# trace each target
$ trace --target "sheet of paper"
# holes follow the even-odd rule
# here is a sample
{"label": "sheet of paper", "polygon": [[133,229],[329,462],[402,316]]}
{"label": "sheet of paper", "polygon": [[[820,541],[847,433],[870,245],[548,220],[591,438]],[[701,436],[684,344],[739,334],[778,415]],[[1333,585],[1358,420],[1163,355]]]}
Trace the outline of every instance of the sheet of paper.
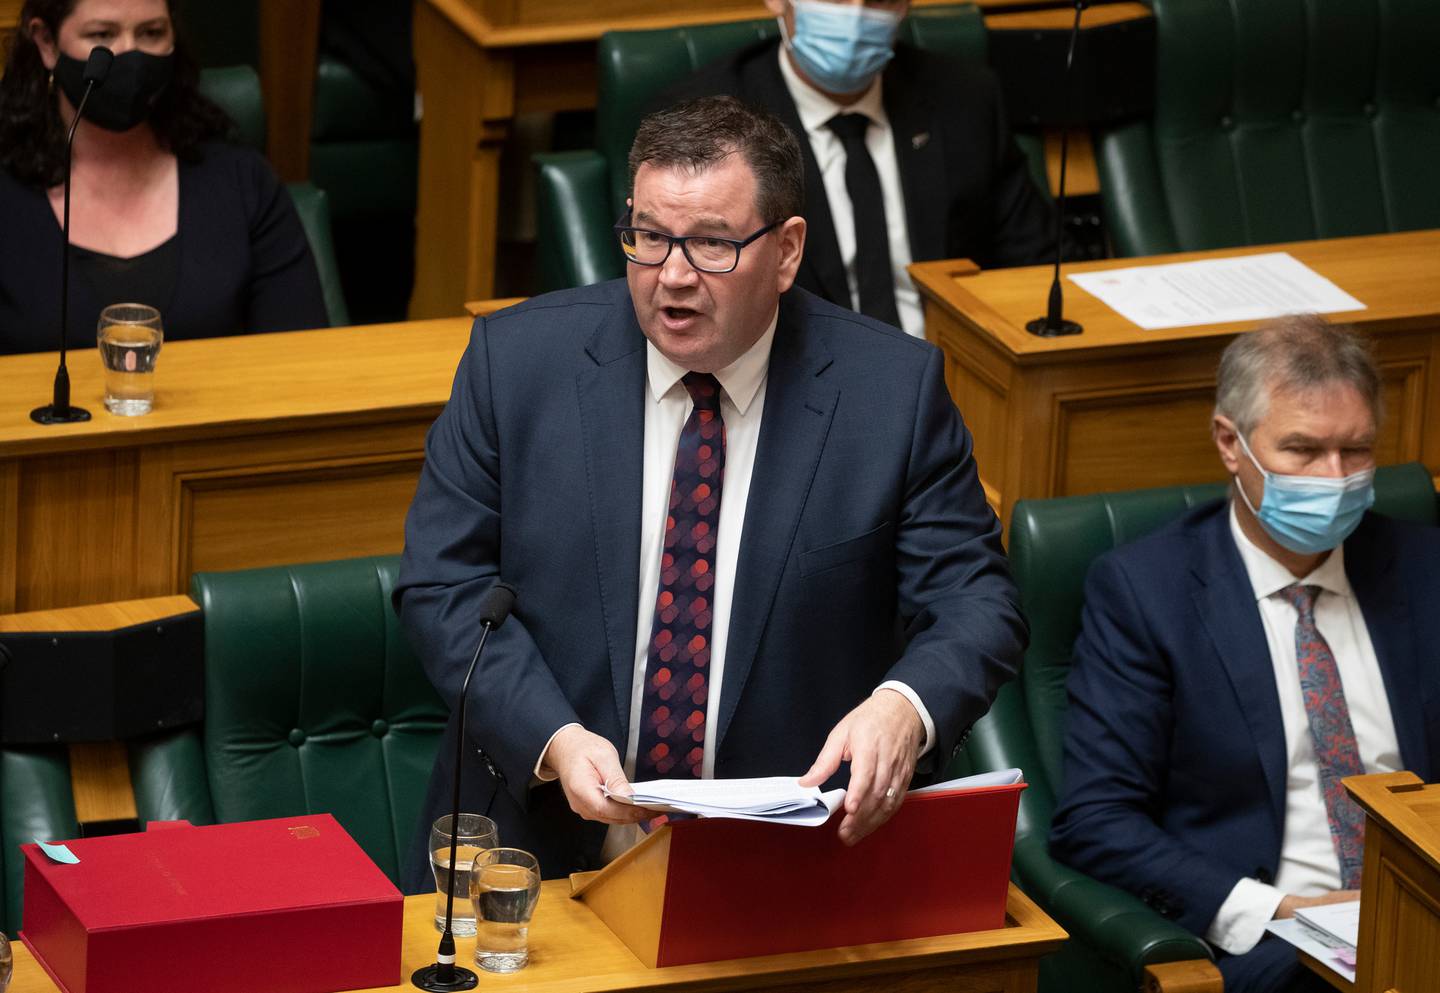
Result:
{"label": "sheet of paper", "polygon": [[1266,930],[1285,940],[1298,949],[1307,953],[1323,965],[1350,982],[1354,982],[1356,975],[1355,966],[1345,961],[1348,948],[1322,932],[1310,927],[1296,918],[1273,920],[1267,923]]}
{"label": "sheet of paper", "polygon": [[1360,902],[1358,899],[1341,903],[1302,908],[1296,911],[1295,916],[1307,924],[1353,947],[1358,944],[1358,934],[1360,915]]}
{"label": "sheet of paper", "polygon": [[66,845],[57,843],[47,843],[37,838],[35,842],[43,853],[52,861],[64,864],[76,864],[80,861]]}
{"label": "sheet of paper", "polygon": [[1071,274],[1067,278],[1132,322],[1147,330],[1231,322],[1256,321],[1296,313],[1328,313],[1366,309],[1364,304],[1287,253],[1277,252],[1226,258],[1153,265]]}
{"label": "sheet of paper", "polygon": [[978,774],[928,786],[910,791],[910,795],[917,795],[1002,785],[1012,785],[1024,781],[1022,769],[1014,768]]}

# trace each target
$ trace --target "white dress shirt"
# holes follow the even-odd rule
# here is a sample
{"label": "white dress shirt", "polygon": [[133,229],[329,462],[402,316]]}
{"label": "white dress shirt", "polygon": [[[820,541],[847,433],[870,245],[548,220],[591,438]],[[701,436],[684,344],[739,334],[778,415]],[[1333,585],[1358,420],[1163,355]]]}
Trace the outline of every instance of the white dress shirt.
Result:
{"label": "white dress shirt", "polygon": [[821,175],[834,226],[854,310],[859,311],[859,289],[855,270],[857,250],[853,211],[845,179],[846,152],[840,138],[825,125],[840,113],[860,113],[874,122],[866,133],[866,144],[879,176],[888,231],[889,250],[897,308],[903,330],[915,337],[924,338],[924,318],[919,295],[906,268],[912,261],[906,212],[892,130],[883,106],[881,76],[877,76],[870,88],[857,102],[844,107],[799,78],[782,45],[778,54],[782,76],[794,102]]}
{"label": "white dress shirt", "polygon": [[1254,948],[1285,895],[1313,896],[1342,888],[1339,862],[1333,847],[1299,675],[1295,641],[1297,610],[1278,592],[1295,583],[1322,587],[1314,606],[1315,625],[1334,655],[1362,764],[1367,773],[1398,771],[1401,767],[1399,746],[1378,660],[1359,605],[1345,573],[1343,543],[1301,581],[1264,552],[1242,532],[1232,503],[1230,514],[1231,531],[1245,566],[1260,611],[1276,680],[1286,745],[1287,771],[1284,830],[1279,867],[1273,886],[1248,877],[1239,881],[1221,906],[1206,933],[1207,940],[1228,953],[1241,954]]}

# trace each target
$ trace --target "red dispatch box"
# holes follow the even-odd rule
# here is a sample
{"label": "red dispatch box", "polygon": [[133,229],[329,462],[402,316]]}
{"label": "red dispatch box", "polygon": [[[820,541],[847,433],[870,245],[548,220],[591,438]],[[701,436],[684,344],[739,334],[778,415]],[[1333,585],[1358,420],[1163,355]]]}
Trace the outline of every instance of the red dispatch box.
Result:
{"label": "red dispatch box", "polygon": [[658,831],[599,872],[572,876],[572,897],[583,901],[648,966],[659,967],[1003,928],[1019,797],[1024,783],[910,794],[888,822],[853,848],[838,841],[839,813],[819,828],[729,819],[684,820]]}
{"label": "red dispatch box", "polygon": [[167,829],[67,842],[79,864],[53,863],[33,843],[20,846],[26,857],[22,940],[58,985],[70,993],[160,993],[201,990],[211,993],[314,993],[392,985],[400,982],[403,903],[401,894],[328,813],[308,816],[200,827],[165,825]]}

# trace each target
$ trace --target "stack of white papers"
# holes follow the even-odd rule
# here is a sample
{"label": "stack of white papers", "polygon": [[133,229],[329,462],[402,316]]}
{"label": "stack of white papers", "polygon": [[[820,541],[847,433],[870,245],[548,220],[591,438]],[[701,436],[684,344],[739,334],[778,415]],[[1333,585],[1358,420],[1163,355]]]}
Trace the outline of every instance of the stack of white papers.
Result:
{"label": "stack of white papers", "polygon": [[1358,936],[1360,900],[1298,909],[1293,919],[1270,921],[1265,929],[1282,938],[1352,983],[1356,979],[1355,956]]}
{"label": "stack of white papers", "polygon": [[[844,788],[821,793],[818,787],[801,788],[796,777],[770,777],[750,779],[714,780],[660,780],[632,784],[633,793],[627,796],[605,790],[610,799],[662,813],[679,813],[705,817],[764,821],[804,826],[817,826],[825,823],[842,804],[845,796]],[[907,795],[919,795],[1018,783],[1024,779],[1018,768],[959,779],[912,791]]]}
{"label": "stack of white papers", "polygon": [[1068,278],[1142,329],[1158,329],[1218,323],[1257,321],[1297,313],[1330,313],[1366,309],[1364,304],[1287,253],[1275,252],[1187,262],[1149,265],[1071,274]]}

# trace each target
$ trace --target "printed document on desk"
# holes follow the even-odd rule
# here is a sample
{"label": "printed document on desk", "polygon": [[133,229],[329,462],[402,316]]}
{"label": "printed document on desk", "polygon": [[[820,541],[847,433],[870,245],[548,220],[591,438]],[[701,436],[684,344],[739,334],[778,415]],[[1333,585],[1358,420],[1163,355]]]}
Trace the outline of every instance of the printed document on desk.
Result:
{"label": "printed document on desk", "polygon": [[1255,255],[1131,267],[1070,274],[1068,278],[1134,324],[1149,330],[1228,322],[1255,321],[1297,313],[1331,313],[1366,309],[1364,304],[1287,253],[1275,252]]}
{"label": "printed document on desk", "polygon": [[[795,777],[767,777],[748,779],[696,779],[658,780],[632,784],[633,793],[627,796],[606,790],[607,797],[661,813],[678,813],[696,816],[763,821],[804,826],[823,825],[843,802],[846,790],[840,789],[823,792],[817,787],[802,788]],[[1014,784],[1024,780],[1020,769],[1010,769],[963,778],[912,791],[907,796]]]}

